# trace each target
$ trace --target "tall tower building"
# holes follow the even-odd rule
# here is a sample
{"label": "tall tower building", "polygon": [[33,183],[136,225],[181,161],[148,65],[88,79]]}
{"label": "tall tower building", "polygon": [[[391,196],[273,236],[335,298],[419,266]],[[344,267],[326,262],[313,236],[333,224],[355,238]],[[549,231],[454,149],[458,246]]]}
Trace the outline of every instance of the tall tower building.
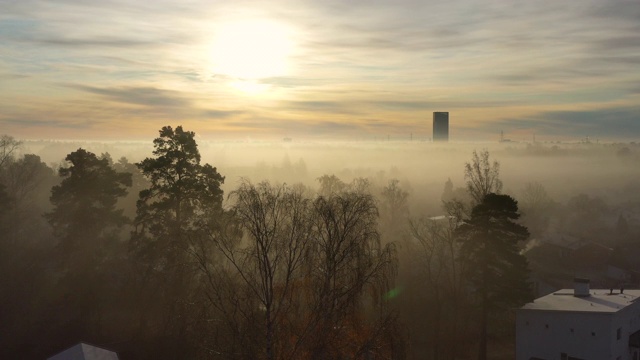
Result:
{"label": "tall tower building", "polygon": [[447,142],[449,138],[449,112],[433,112],[433,140],[434,142],[438,141],[442,141]]}

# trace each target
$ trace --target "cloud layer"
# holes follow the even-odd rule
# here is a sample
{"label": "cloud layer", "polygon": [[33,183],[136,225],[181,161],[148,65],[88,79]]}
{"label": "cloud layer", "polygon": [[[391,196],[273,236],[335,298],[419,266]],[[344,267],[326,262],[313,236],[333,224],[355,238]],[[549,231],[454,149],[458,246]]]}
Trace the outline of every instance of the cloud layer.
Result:
{"label": "cloud layer", "polygon": [[[498,0],[402,1],[275,1],[267,3],[255,1],[213,2],[203,0],[142,2],[131,0],[0,0],[0,124],[5,132],[27,138],[66,136],[75,129],[79,137],[116,134],[123,126],[128,137],[144,136],[167,123],[182,123],[196,131],[226,137],[279,138],[283,136],[361,138],[412,133],[430,138],[432,111],[450,111],[452,134],[463,140],[494,138],[497,131],[534,131],[540,139],[576,139],[586,135],[606,139],[637,139],[640,135],[640,36],[640,3],[634,0],[504,1]],[[295,47],[287,75],[257,79],[235,79],[213,70],[211,44],[223,23],[261,18],[287,25],[292,31]]]}

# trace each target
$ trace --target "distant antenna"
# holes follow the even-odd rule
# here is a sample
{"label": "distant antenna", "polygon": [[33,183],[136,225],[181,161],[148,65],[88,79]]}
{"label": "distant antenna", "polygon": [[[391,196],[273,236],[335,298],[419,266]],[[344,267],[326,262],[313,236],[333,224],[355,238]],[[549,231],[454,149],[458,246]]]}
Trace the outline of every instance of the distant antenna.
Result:
{"label": "distant antenna", "polygon": [[504,142],[504,132],[505,131],[501,130],[500,138],[500,142]]}

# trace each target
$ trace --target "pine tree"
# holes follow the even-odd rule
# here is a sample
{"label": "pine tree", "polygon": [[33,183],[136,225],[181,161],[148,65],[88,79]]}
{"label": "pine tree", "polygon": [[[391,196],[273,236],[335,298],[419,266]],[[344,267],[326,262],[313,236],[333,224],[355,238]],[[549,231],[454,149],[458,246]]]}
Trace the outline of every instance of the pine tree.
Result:
{"label": "pine tree", "polygon": [[94,154],[81,148],[67,155],[65,159],[71,166],[59,168],[59,176],[63,178],[61,184],[52,188],[50,199],[55,208],[45,216],[51,225],[63,251],[70,253],[91,248],[100,248],[100,241],[112,239],[121,226],[127,222],[120,209],[116,209],[116,204],[119,198],[127,195],[127,189],[131,184],[131,173],[119,173],[109,166],[107,158],[99,158]]}
{"label": "pine tree", "polygon": [[219,187],[225,179],[209,164],[202,164],[194,132],[186,131],[180,126],[174,128],[165,125],[159,132],[160,136],[154,140],[154,157],[147,158],[136,164],[150,184],[149,188],[140,192],[136,213],[135,228],[132,234],[131,251],[139,270],[139,303],[144,309],[140,319],[141,331],[157,338],[171,338],[170,342],[157,343],[157,356],[168,359],[184,358],[186,352],[193,349],[191,331],[194,323],[199,320],[195,306],[197,291],[196,276],[197,266],[192,256],[204,240],[204,227],[215,222],[217,217],[222,214],[222,191]]}
{"label": "pine tree", "polygon": [[104,300],[110,284],[106,279],[109,268],[108,262],[115,256],[121,227],[129,221],[116,206],[118,199],[127,194],[127,187],[131,185],[131,173],[117,173],[109,164],[107,158],[99,158],[94,154],[81,148],[69,154],[65,159],[70,165],[59,168],[59,174],[63,179],[60,185],[52,187],[50,200],[54,207],[46,216],[58,241],[56,258],[60,260],[59,281],[56,287],[60,293],[58,313],[63,320],[61,325],[69,338],[80,336],[90,338],[100,333],[104,321],[103,310],[108,305]]}
{"label": "pine tree", "polygon": [[456,236],[461,243],[460,256],[466,270],[466,277],[476,294],[480,309],[480,339],[479,360],[485,360],[487,348],[487,329],[489,313],[505,310],[512,306],[518,306],[532,299],[532,289],[528,278],[529,272],[527,259],[519,252],[518,243],[527,239],[529,235],[527,228],[514,222],[519,216],[517,202],[509,196],[490,193],[484,197],[481,203],[474,207],[470,218],[456,230]]}

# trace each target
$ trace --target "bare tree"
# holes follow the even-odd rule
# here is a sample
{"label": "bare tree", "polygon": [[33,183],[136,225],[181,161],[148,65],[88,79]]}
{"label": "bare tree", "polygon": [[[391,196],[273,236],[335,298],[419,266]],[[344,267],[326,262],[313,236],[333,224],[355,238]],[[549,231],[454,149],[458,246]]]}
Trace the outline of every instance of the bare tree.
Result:
{"label": "bare tree", "polygon": [[311,285],[309,301],[312,305],[310,315],[310,323],[315,335],[310,350],[310,358],[353,358],[365,355],[380,356],[389,349],[379,345],[385,326],[391,318],[384,308],[379,308],[374,321],[363,321],[363,302],[369,302],[384,307],[379,301],[388,290],[395,275],[396,263],[396,253],[394,244],[381,245],[377,225],[378,212],[374,199],[370,194],[352,191],[345,191],[317,198],[314,203],[314,238],[306,264]]}
{"label": "bare tree", "polygon": [[228,234],[212,235],[214,243],[239,276],[242,282],[248,289],[253,298],[257,300],[258,307],[253,310],[262,312],[264,343],[264,355],[268,360],[286,357],[284,351],[294,351],[291,347],[285,346],[284,325],[287,313],[294,303],[294,290],[302,277],[300,270],[310,237],[311,227],[309,220],[310,201],[299,192],[285,185],[273,186],[266,182],[254,185],[246,181],[230,196],[236,201],[232,211],[244,235],[241,242]]}
{"label": "bare tree", "polygon": [[383,216],[381,215],[383,227],[392,236],[397,238],[402,233],[405,231],[404,227],[409,212],[407,203],[409,195],[407,191],[401,188],[397,179],[391,179],[386,187],[384,187],[381,192]]}
{"label": "bare tree", "polygon": [[488,150],[484,149],[479,153],[474,149],[472,156],[472,161],[465,164],[465,178],[467,185],[467,189],[476,204],[481,203],[485,196],[491,193],[499,194],[502,189],[503,184],[499,177],[500,164],[496,161],[490,162]]}
{"label": "bare tree", "polygon": [[[266,182],[255,185],[245,181],[230,197],[234,202],[228,222],[210,233],[210,238],[223,258],[220,262],[200,255],[199,261],[208,281],[207,296],[228,327],[234,342],[250,344],[243,329],[261,329],[252,336],[260,336],[260,350],[252,356],[270,359],[359,358],[390,353],[392,337],[397,336],[396,319],[383,299],[395,275],[395,249],[393,245],[382,246],[377,228],[378,213],[374,198],[369,193],[349,190],[353,188],[365,189],[367,185],[361,181],[345,186],[345,190],[327,193],[312,200],[302,187],[274,186]],[[243,349],[242,358],[251,357],[251,349]],[[227,353],[225,358],[234,358],[234,354]]]}
{"label": "bare tree", "polygon": [[7,135],[0,135],[0,170],[4,166],[7,161],[12,158],[14,153],[20,146],[23,143],[15,139],[11,136]]}
{"label": "bare tree", "polygon": [[552,215],[551,212],[556,204],[548,194],[542,184],[535,182],[526,183],[519,201],[522,214],[522,220],[528,227],[532,235],[537,236],[543,233],[548,227]]}
{"label": "bare tree", "polygon": [[320,184],[320,188],[317,193],[321,196],[330,196],[331,194],[343,191],[349,186],[345,183],[335,175],[328,175],[326,174],[316,179]]}
{"label": "bare tree", "polygon": [[409,233],[416,242],[409,242],[410,261],[418,272],[424,289],[428,289],[423,295],[426,299],[431,317],[431,333],[430,344],[433,359],[453,359],[459,351],[457,338],[459,334],[462,310],[463,279],[461,275],[464,263],[459,261],[459,251],[460,245],[454,236],[455,231],[463,218],[463,206],[460,202],[450,201],[445,203],[446,215],[442,217],[430,218],[411,219],[409,223]]}

